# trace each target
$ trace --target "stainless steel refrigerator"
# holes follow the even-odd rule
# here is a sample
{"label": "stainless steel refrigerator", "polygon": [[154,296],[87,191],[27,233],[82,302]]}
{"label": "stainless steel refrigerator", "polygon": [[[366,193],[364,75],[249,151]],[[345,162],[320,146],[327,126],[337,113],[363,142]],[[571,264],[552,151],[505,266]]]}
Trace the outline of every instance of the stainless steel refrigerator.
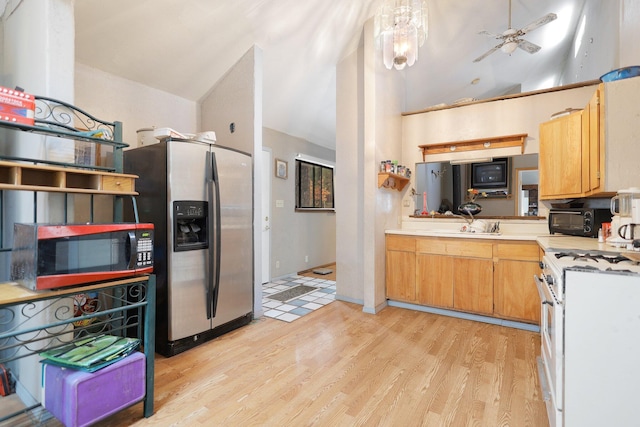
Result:
{"label": "stainless steel refrigerator", "polygon": [[140,193],[134,199],[137,210],[132,204],[124,208],[126,220],[136,220],[135,211],[140,222],[151,222],[155,224],[154,272],[157,276],[156,351],[166,356],[172,356],[249,323],[253,316],[253,186],[252,159],[249,154],[210,143],[178,139],[167,139],[158,143],[125,151],[124,160],[124,172],[138,175],[136,190]]}

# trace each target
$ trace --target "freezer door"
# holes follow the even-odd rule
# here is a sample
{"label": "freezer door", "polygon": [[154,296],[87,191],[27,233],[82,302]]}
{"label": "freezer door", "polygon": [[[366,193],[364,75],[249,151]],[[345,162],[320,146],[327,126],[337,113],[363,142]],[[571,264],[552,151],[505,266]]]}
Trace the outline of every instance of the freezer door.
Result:
{"label": "freezer door", "polygon": [[213,145],[212,151],[216,164],[216,185],[219,191],[220,205],[211,207],[212,215],[219,215],[221,228],[215,232],[220,239],[220,277],[217,292],[217,304],[212,322],[213,328],[252,312],[253,304],[253,189],[252,160],[249,155]]}
{"label": "freezer door", "polygon": [[[172,341],[205,332],[211,328],[211,321],[207,317],[208,269],[209,247],[196,250],[182,251],[174,251],[174,231],[172,225],[168,230],[166,243],[168,264],[168,340]],[[168,201],[167,206],[168,224],[173,224],[173,207],[175,201],[207,201],[206,179],[210,171],[210,164],[207,164],[209,145],[192,142],[185,142],[172,140],[167,145],[167,187]]]}

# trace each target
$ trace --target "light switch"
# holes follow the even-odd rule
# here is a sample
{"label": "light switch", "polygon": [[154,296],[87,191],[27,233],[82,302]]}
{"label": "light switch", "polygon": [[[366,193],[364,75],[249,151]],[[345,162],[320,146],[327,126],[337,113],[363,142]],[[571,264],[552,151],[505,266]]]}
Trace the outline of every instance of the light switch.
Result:
{"label": "light switch", "polygon": [[276,207],[279,208],[283,208],[284,206],[284,200],[283,200],[279,199],[281,200],[276,200]]}

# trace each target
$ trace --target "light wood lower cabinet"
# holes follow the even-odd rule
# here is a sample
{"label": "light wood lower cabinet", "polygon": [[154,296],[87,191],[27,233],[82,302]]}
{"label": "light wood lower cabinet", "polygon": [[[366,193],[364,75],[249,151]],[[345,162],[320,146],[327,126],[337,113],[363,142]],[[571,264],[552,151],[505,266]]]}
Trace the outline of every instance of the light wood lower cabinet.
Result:
{"label": "light wood lower cabinet", "polygon": [[454,307],[453,257],[439,255],[418,253],[416,256],[416,283],[417,301],[419,304],[450,308]]}
{"label": "light wood lower cabinet", "polygon": [[537,290],[534,283],[534,275],[539,274],[540,268],[539,263],[541,252],[538,245],[533,242],[506,242],[494,244],[494,258],[495,264],[494,279],[494,314],[503,318],[539,323],[540,319],[540,302]]}
{"label": "light wood lower cabinet", "polygon": [[538,296],[533,277],[539,270],[540,252],[537,243],[531,242],[463,239],[432,237],[415,237],[388,235],[386,256],[387,298],[395,300],[533,323],[539,323],[540,312]]}
{"label": "light wood lower cabinet", "polygon": [[502,260],[495,264],[494,307],[494,314],[501,317],[538,323],[540,319],[540,301],[534,283],[534,275],[539,274],[539,267],[538,262],[507,260]]}
{"label": "light wood lower cabinet", "polygon": [[492,315],[493,313],[493,264],[490,259],[456,258],[454,269],[454,308],[464,311]]}
{"label": "light wood lower cabinet", "polygon": [[386,289],[388,298],[403,301],[416,301],[416,267],[415,238],[403,236],[387,236],[386,241]]}

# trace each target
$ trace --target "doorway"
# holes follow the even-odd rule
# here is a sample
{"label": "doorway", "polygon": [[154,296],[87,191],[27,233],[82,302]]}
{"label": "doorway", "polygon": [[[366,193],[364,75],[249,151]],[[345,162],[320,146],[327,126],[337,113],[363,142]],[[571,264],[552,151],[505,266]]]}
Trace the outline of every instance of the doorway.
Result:
{"label": "doorway", "polygon": [[516,189],[517,193],[516,202],[516,216],[538,216],[538,172],[537,168],[518,168],[516,171]]}

